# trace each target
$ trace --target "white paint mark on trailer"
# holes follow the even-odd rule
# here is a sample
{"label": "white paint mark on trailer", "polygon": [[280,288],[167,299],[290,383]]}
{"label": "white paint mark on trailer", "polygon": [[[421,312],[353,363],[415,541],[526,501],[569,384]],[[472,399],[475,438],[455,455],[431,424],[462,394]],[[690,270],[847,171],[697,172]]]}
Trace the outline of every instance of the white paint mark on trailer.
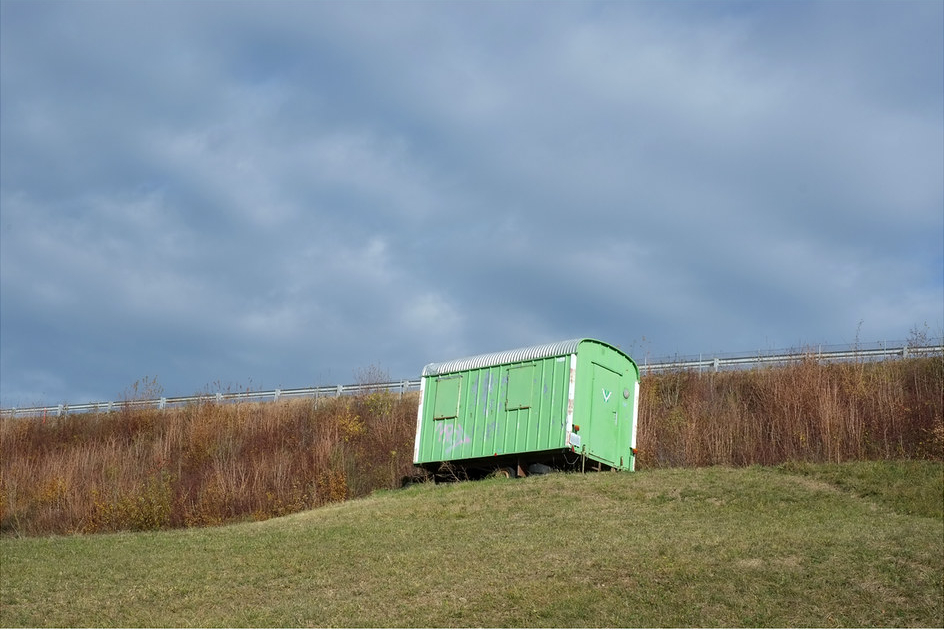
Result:
{"label": "white paint mark on trailer", "polygon": [[437,440],[444,446],[443,455],[451,455],[455,449],[467,444],[471,443],[472,439],[465,431],[461,424],[453,424],[446,422],[436,425]]}

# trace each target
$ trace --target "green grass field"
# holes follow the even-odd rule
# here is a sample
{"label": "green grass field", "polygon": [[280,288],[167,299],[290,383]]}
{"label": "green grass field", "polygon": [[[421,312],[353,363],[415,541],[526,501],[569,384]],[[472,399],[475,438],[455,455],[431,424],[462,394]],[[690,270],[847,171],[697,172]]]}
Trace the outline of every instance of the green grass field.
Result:
{"label": "green grass field", "polygon": [[193,626],[634,627],[663,626],[866,627],[941,626],[944,621],[944,468],[940,462],[862,462],[837,465],[786,465],[778,467],[667,469],[634,473],[560,474],[519,479],[416,486],[266,521],[212,528],[83,536],[1,539],[0,626]]}

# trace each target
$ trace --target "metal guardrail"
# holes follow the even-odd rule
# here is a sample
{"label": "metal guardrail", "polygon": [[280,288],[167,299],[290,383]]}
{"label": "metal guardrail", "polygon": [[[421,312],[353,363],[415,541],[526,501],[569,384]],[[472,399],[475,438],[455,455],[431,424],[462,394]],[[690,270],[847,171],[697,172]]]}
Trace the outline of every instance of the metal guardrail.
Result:
{"label": "metal guardrail", "polygon": [[[123,409],[150,408],[164,409],[194,404],[208,403],[277,401],[292,398],[316,398],[379,392],[403,393],[420,389],[420,378],[383,383],[340,385],[258,391],[233,392],[138,400],[97,402],[73,405],[61,404],[57,405],[1,409],[2,417],[46,416],[50,414],[60,416],[71,413],[92,412],[106,413]],[[716,355],[709,358],[688,356],[640,363],[641,375],[678,371],[735,369],[762,365],[795,363],[810,358],[820,361],[877,361],[915,357],[944,356],[944,343],[912,347],[902,343],[891,346],[881,343],[869,347],[829,346],[801,351],[773,351],[768,353]]]}
{"label": "metal guardrail", "polygon": [[175,397],[164,397],[152,399],[85,403],[73,405],[64,404],[0,410],[3,417],[14,417],[48,415],[60,416],[69,413],[92,412],[106,413],[126,409],[153,408],[164,409],[195,404],[241,402],[256,402],[275,401],[292,398],[314,398],[361,394],[381,391],[402,393],[419,389],[420,379],[373,384],[361,384],[339,385],[299,388],[205,394]]}
{"label": "metal guardrail", "polygon": [[717,355],[710,358],[698,357],[679,357],[673,360],[662,359],[657,362],[640,364],[640,371],[642,375],[677,370],[698,370],[709,369],[713,371],[724,369],[750,367],[768,364],[789,364],[810,358],[820,361],[832,362],[843,361],[878,361],[913,357],[944,356],[944,344],[940,344],[910,347],[905,343],[888,346],[884,344],[870,344],[873,347],[821,346],[800,351],[786,352],[782,350],[748,355]]}

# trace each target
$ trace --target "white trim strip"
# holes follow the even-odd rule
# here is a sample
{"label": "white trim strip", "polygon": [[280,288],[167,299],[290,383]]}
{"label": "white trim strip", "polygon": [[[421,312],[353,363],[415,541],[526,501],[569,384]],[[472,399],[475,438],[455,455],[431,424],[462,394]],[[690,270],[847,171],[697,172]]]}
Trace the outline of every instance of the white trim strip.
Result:
{"label": "white trim strip", "polygon": [[[632,421],[631,449],[635,450],[637,442],[637,426],[640,386],[639,380],[637,379],[634,386],[633,419]],[[635,471],[635,454],[631,454],[631,461],[630,470]]]}
{"label": "white trim strip", "polygon": [[565,445],[571,447],[571,437],[573,430],[573,420],[574,412],[575,390],[577,363],[577,355],[574,353],[570,355],[570,370],[567,409],[566,422]]}
{"label": "white trim strip", "polygon": [[423,377],[420,382],[420,388],[419,401],[417,415],[416,432],[414,450],[414,456],[413,460],[416,464],[419,460],[419,455],[422,430],[422,422],[424,402],[425,386],[427,378]]}

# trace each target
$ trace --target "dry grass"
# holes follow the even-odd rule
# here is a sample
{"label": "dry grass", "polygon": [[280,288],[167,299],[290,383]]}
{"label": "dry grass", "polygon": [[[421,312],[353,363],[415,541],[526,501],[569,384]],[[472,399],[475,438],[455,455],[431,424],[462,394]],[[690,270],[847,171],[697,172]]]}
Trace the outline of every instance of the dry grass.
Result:
{"label": "dry grass", "polygon": [[288,401],[260,404],[203,404],[165,411],[127,409],[111,414],[85,414],[43,421],[36,419],[4,420],[0,425],[0,529],[19,535],[161,529],[171,527],[213,525],[245,519],[260,520],[367,494],[375,489],[397,487],[402,476],[412,473],[411,449],[401,447],[412,440],[415,425],[416,395],[374,393],[359,397]]}
{"label": "dry grass", "polygon": [[[374,392],[363,396],[267,403],[204,404],[163,411],[128,409],[109,414],[86,414],[54,419],[3,419],[0,423],[0,532],[10,535],[143,530],[212,525],[280,516],[398,486],[400,478],[411,473],[417,396]],[[643,378],[641,390],[638,447],[640,468],[691,466],[837,462],[866,459],[944,459],[944,360],[938,357],[867,364],[822,364],[810,358],[792,366],[720,373],[681,372]]]}
{"label": "dry grass", "polygon": [[744,371],[711,373],[679,372],[644,378],[641,386],[638,446],[640,467],[773,464],[791,461],[826,462],[903,458],[910,459],[941,459],[944,454],[944,361],[940,357],[875,363],[826,364],[809,357],[797,364]]}

